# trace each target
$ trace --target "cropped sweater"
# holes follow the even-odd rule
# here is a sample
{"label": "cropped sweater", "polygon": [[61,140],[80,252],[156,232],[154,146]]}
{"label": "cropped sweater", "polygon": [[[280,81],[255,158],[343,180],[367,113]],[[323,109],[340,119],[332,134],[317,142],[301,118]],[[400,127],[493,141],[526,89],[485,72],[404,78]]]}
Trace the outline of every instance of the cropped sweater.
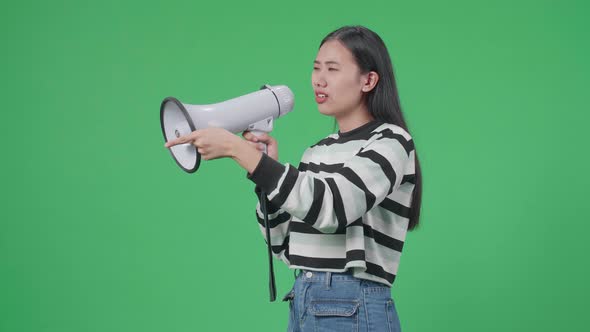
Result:
{"label": "cropped sweater", "polygon": [[[306,149],[297,168],[287,163],[280,163],[264,154],[254,171],[246,176],[256,184],[255,192],[260,193],[262,189],[266,194],[272,252],[275,257],[283,261],[292,269],[301,269],[340,272],[351,270],[355,277],[374,281],[391,286],[395,280],[408,227],[412,195],[415,185],[414,143],[410,134],[401,127],[374,120],[347,132],[332,134]],[[260,201],[256,206],[256,214],[263,237],[267,241]]]}

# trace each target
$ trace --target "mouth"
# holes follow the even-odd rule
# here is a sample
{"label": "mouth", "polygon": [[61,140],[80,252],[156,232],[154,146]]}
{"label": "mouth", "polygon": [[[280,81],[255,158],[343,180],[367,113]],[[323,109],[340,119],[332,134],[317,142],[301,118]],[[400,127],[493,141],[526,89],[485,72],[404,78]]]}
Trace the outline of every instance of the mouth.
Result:
{"label": "mouth", "polygon": [[320,104],[325,103],[328,97],[328,95],[326,93],[317,91],[315,93],[315,98],[317,103]]}

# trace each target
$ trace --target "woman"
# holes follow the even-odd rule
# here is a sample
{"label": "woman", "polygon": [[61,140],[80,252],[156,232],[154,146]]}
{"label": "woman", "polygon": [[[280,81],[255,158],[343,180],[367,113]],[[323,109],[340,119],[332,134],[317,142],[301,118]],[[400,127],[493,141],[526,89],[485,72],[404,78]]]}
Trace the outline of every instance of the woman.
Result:
{"label": "woman", "polygon": [[[363,26],[345,26],[329,34],[322,40],[313,68],[312,83],[318,108],[321,113],[335,118],[340,131],[328,136],[306,150],[297,169],[290,165],[278,162],[277,141],[268,135],[258,137],[246,132],[243,139],[223,129],[207,128],[167,143],[166,147],[189,142],[196,146],[204,159],[231,157],[248,172],[248,178],[256,184],[256,192],[266,191],[273,254],[293,269],[299,269],[293,288],[284,298],[290,302],[289,331],[401,331],[400,324],[390,290],[395,278],[406,233],[418,225],[421,199],[421,173],[414,145],[402,115],[390,58],[384,43],[378,35]],[[264,223],[259,201],[256,211],[265,240]],[[262,154],[260,143],[268,145],[268,154]]]}

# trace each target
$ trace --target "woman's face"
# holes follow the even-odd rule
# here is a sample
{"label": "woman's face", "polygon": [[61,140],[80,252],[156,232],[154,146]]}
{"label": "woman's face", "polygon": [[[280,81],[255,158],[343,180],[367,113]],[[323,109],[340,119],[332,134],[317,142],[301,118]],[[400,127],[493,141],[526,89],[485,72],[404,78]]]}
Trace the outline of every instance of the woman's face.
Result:
{"label": "woman's face", "polygon": [[312,83],[319,111],[323,114],[338,117],[348,114],[358,109],[362,106],[362,95],[366,75],[361,75],[360,70],[353,57],[352,53],[338,40],[331,40],[324,43],[320,48],[316,57],[312,74]]}

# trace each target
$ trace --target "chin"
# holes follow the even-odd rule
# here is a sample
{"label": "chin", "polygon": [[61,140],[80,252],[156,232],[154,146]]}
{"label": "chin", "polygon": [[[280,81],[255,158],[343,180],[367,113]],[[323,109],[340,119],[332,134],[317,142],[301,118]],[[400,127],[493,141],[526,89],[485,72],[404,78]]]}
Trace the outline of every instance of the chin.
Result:
{"label": "chin", "polygon": [[320,113],[324,115],[333,116],[335,114],[333,110],[329,108],[325,107],[325,105],[318,104],[318,109]]}

